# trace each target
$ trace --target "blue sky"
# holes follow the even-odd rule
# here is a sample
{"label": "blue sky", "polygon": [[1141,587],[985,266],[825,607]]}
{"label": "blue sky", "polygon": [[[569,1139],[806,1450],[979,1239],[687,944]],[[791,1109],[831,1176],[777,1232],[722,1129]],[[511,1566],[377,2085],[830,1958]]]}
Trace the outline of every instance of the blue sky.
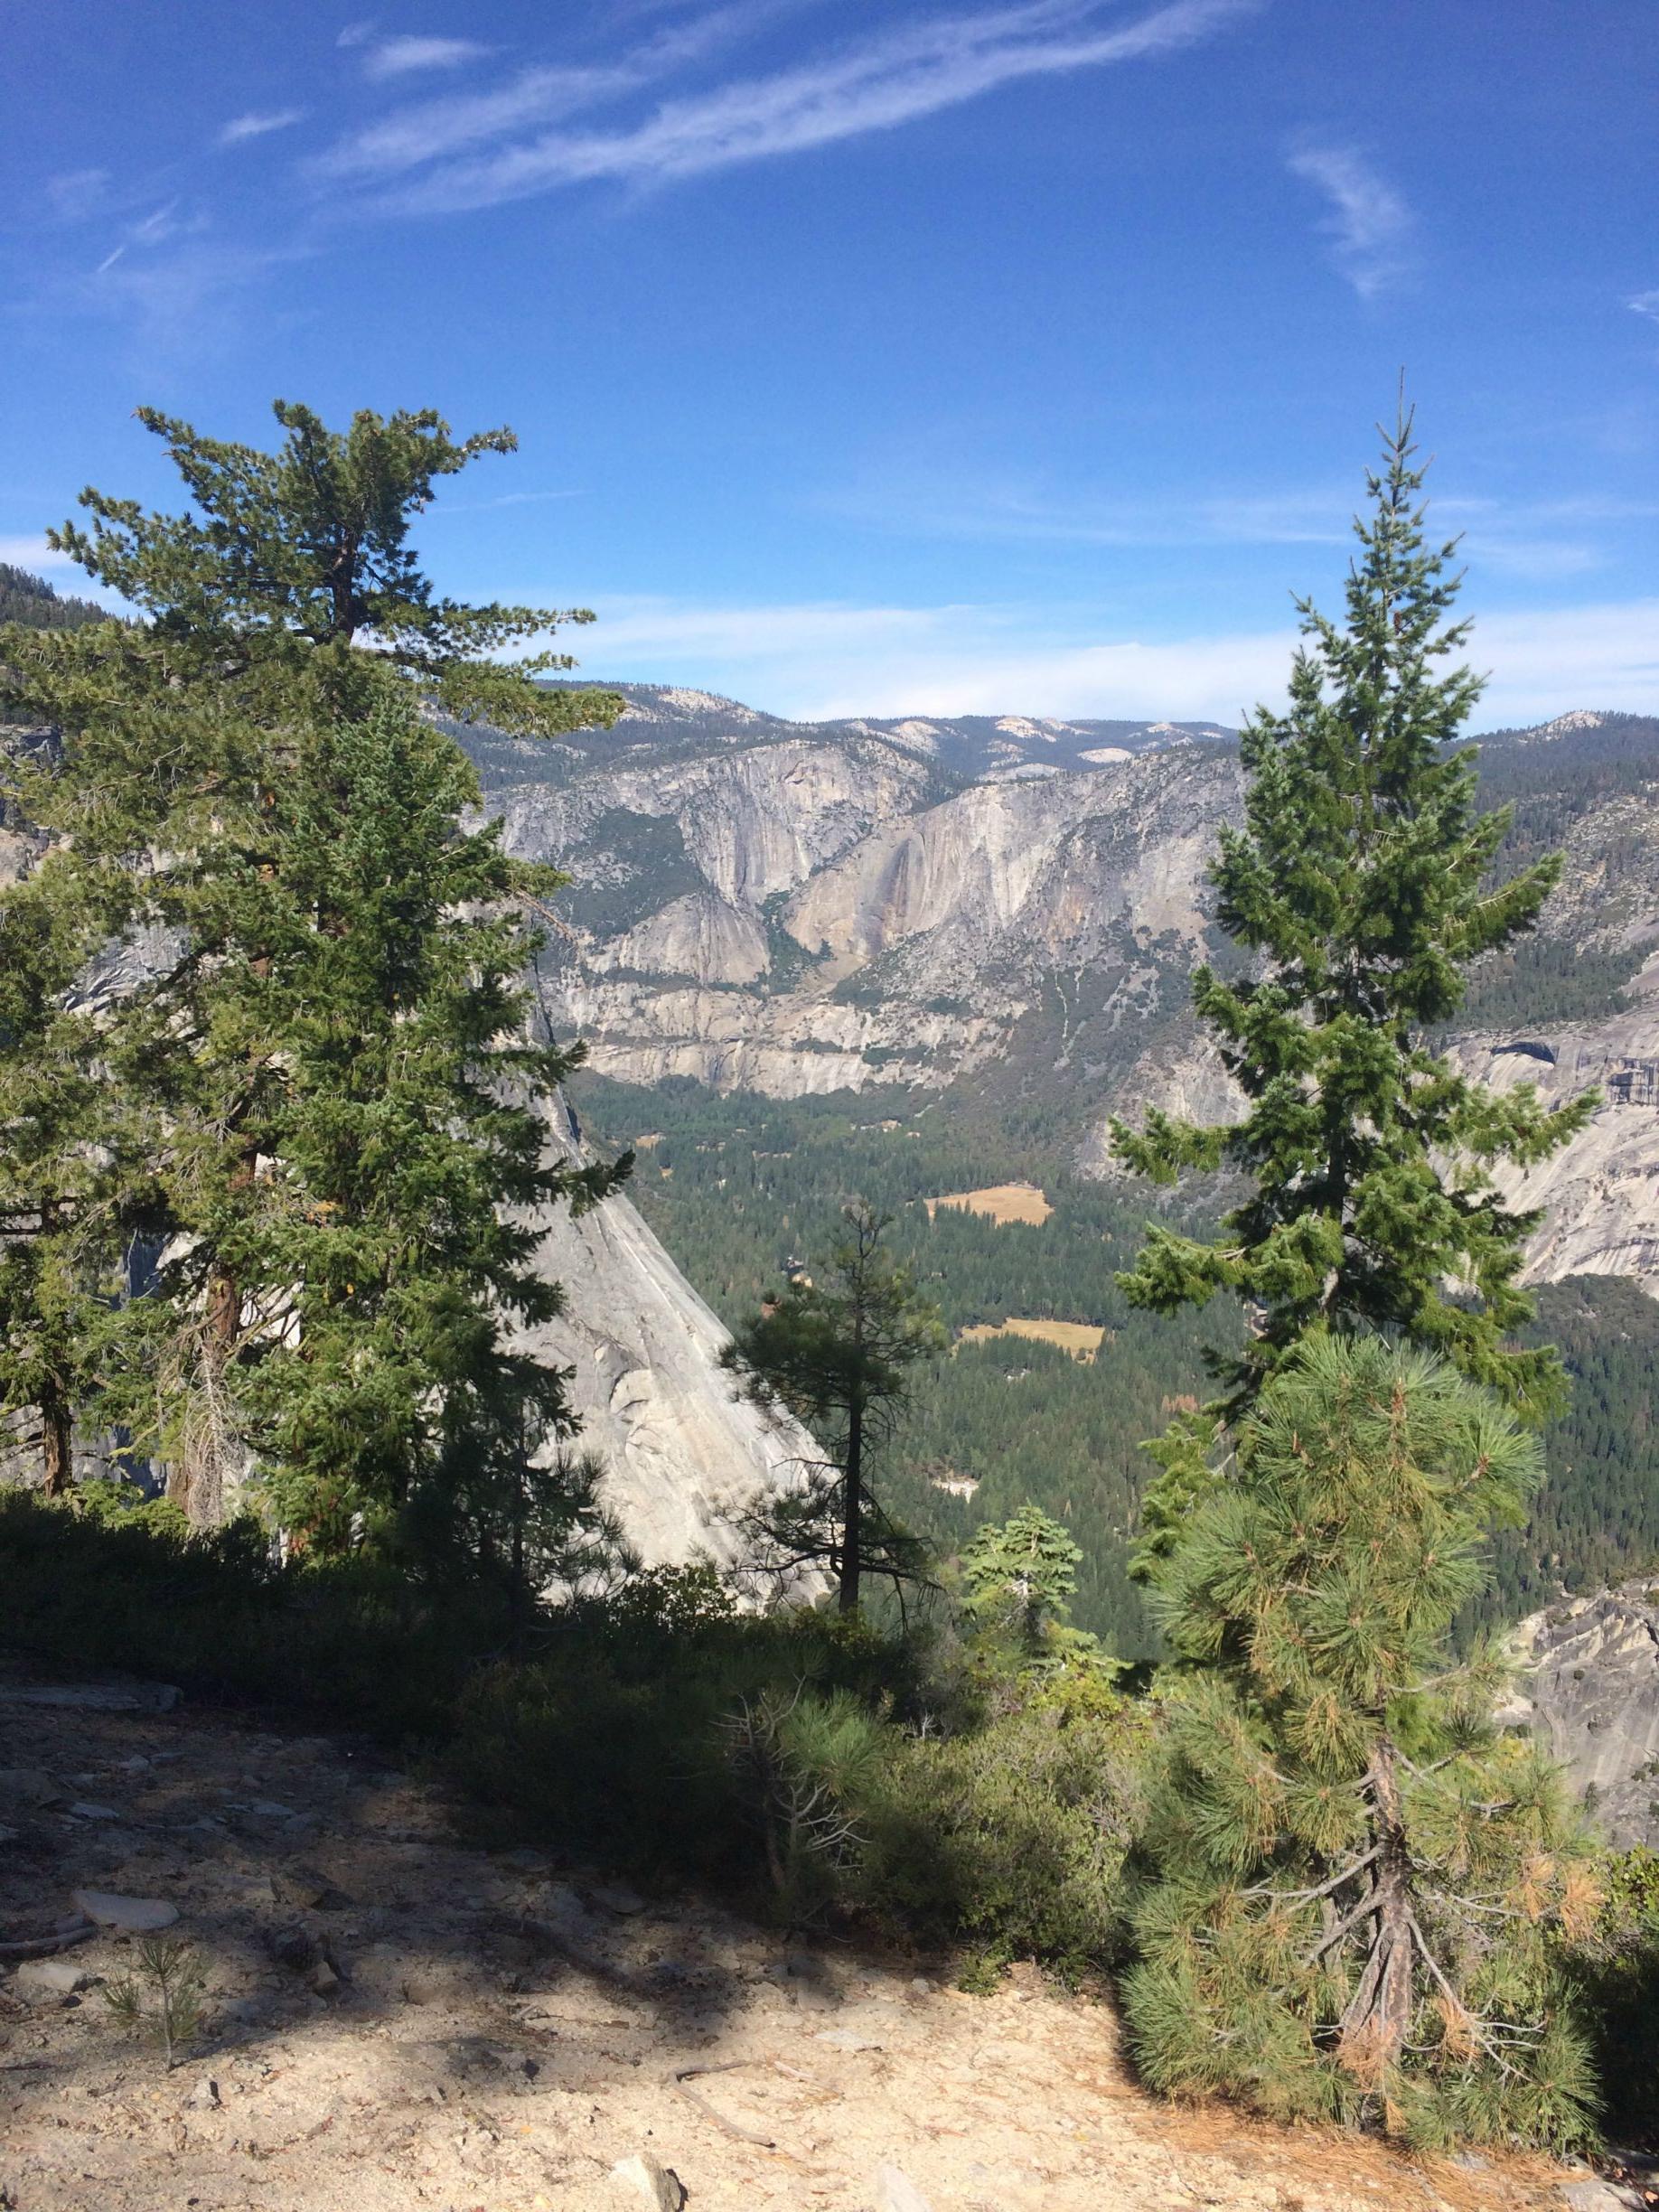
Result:
{"label": "blue sky", "polygon": [[1335,601],[1373,426],[1407,369],[1444,526],[1464,531],[1488,723],[1589,705],[1659,710],[1659,7],[1651,0],[560,0],[558,6],[411,0],[370,16],[298,0],[11,0],[5,40],[0,331],[11,432],[0,455],[0,558],[31,560],[82,483],[173,504],[165,464],[130,412],[151,401],[220,435],[263,441],[277,394],[342,418],[356,406],[437,405],[462,429],[511,422],[522,448],[458,482],[422,524],[432,570],[453,591],[593,605],[602,620],[576,641],[591,672],[711,687],[786,713],[1000,711],[1233,717],[1279,686],[1297,589]]}

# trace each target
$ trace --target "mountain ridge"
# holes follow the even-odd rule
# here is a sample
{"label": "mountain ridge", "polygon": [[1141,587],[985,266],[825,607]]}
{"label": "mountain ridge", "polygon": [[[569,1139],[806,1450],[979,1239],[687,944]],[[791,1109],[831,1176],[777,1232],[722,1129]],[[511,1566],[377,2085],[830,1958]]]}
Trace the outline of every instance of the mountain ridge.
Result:
{"label": "mountain ridge", "polygon": [[[616,727],[535,754],[480,731],[461,732],[513,852],[561,864],[574,878],[538,978],[549,1021],[588,1040],[594,1070],[622,1083],[648,1085],[688,1076],[713,1089],[789,1099],[895,1089],[970,1117],[1039,1107],[1065,1128],[1073,1160],[1086,1174],[1110,1172],[1103,1131],[1111,1114],[1160,1104],[1211,1117],[1228,1111],[1226,1078],[1190,1022],[1188,977],[1199,961],[1231,956],[1214,926],[1206,870],[1220,824],[1241,820],[1243,785],[1236,742],[1194,725],[1068,724],[1069,765],[1047,758],[1052,726],[1018,717],[798,724],[685,688],[636,687]],[[1659,1281],[1659,719],[1575,708],[1544,724],[1482,738],[1484,791],[1515,811],[1502,866],[1565,848],[1570,864],[1532,940],[1474,973],[1468,1004],[1447,1036],[1466,1061],[1513,1081],[1514,1050],[1529,1044],[1553,1094],[1599,1085],[1607,1101],[1589,1129],[1537,1186],[1549,1204],[1568,1195],[1593,1226],[1540,1249],[1550,1276],[1595,1262]],[[987,731],[1021,755],[1017,766],[988,752]]]}

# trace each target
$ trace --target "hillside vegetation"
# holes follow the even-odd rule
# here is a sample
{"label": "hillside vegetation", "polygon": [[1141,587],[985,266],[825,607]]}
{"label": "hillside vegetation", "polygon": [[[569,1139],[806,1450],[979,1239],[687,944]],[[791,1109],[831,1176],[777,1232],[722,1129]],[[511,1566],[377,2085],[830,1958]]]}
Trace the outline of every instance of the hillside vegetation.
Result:
{"label": "hillside vegetation", "polygon": [[[895,1214],[895,1239],[937,1300],[953,1334],[1024,1315],[1105,1326],[1108,1335],[1092,1365],[1031,1340],[971,1342],[922,1374],[888,1479],[893,1502],[912,1524],[949,1551],[1031,1497],[1063,1522],[1083,1546],[1076,1617],[1127,1658],[1148,1657],[1156,1647],[1140,1592],[1127,1573],[1139,1497],[1156,1469],[1139,1445],[1165,1427],[1171,1407],[1207,1394],[1204,1347],[1229,1348],[1237,1322],[1222,1304],[1176,1323],[1157,1323],[1129,1308],[1114,1278],[1140,1240],[1146,1194],[1078,1177],[1059,1149],[977,1132],[904,1095],[874,1094],[784,1102],[745,1093],[720,1097],[689,1081],[635,1090],[584,1073],[575,1085],[586,1126],[609,1148],[655,1135],[634,1176],[632,1194],[687,1275],[730,1326],[739,1324],[796,1261],[825,1247],[848,1195],[865,1192]],[[1589,1589],[1659,1561],[1659,1439],[1652,1378],[1659,1367],[1659,1303],[1621,1278],[1585,1278],[1542,1287],[1527,1340],[1557,1345],[1573,1385],[1568,1408],[1542,1430],[1547,1472],[1526,1529],[1499,1539],[1494,1589],[1476,1610],[1483,1620],[1520,1617],[1561,1588]],[[997,1223],[958,1208],[927,1212],[933,1195],[1018,1176],[1044,1188],[1055,1211],[1043,1225]],[[963,1476],[979,1486],[968,1498],[937,1486]]]}

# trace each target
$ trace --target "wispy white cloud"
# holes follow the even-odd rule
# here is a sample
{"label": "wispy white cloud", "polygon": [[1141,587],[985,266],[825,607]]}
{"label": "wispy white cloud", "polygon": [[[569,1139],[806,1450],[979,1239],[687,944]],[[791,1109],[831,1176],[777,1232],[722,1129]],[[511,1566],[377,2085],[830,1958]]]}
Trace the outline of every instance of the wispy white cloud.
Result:
{"label": "wispy white cloud", "polygon": [[[910,538],[942,538],[973,543],[1167,549],[1276,546],[1344,546],[1349,542],[1358,486],[1342,480],[1262,490],[1225,490],[1205,494],[1127,498],[1111,492],[1058,491],[1011,479],[938,477],[899,467],[871,469],[811,501],[815,510]],[[1659,501],[1605,496],[1516,500],[1455,495],[1432,500],[1429,528],[1442,538],[1460,537],[1463,555],[1475,564],[1532,581],[1586,573],[1608,560],[1629,525],[1659,518]]]}
{"label": "wispy white cloud", "polygon": [[444,516],[457,513],[493,511],[520,506],[559,501],[586,496],[585,492],[577,488],[510,492],[492,497],[473,500],[444,500],[433,519],[441,520]]}
{"label": "wispy white cloud", "polygon": [[385,80],[427,71],[453,70],[485,58],[493,50],[473,40],[455,37],[398,35],[361,42],[365,46],[364,71],[371,80]]}
{"label": "wispy white cloud", "polygon": [[[179,212],[180,202],[176,198],[155,209],[133,225],[129,235],[131,243],[147,246],[158,245],[177,233],[182,227]],[[201,228],[200,218],[192,227]]]}
{"label": "wispy white cloud", "polygon": [[414,212],[484,207],[588,180],[665,181],[824,145],[933,115],[1021,80],[1106,66],[1190,46],[1261,5],[1261,0],[1173,0],[1130,22],[1103,25],[1104,0],[1017,0],[1019,4],[912,23],[903,30],[845,44],[802,65],[665,101],[646,119],[604,128],[551,127],[662,73],[664,52],[702,26],[667,37],[622,62],[595,70],[534,70],[470,102],[431,104],[348,141],[325,158],[326,169],[402,177],[387,203]]}
{"label": "wispy white cloud", "polygon": [[[1177,639],[1098,638],[1080,613],[1057,620],[1053,609],[975,604],[914,607],[836,604],[728,605],[601,597],[598,623],[583,642],[584,660],[595,675],[696,683],[807,719],[862,714],[1020,712],[1083,717],[1167,717],[1233,722],[1259,702],[1281,703],[1295,640],[1292,629],[1190,634]],[[1659,600],[1506,613],[1477,622],[1470,658],[1493,678],[1477,717],[1486,726],[1542,720],[1572,705],[1659,711]]]}
{"label": "wispy white cloud", "polygon": [[181,359],[194,361],[231,342],[252,303],[260,302],[267,317],[272,311],[268,295],[280,268],[307,258],[310,248],[297,244],[264,247],[216,239],[192,225],[154,252],[123,241],[90,273],[78,279],[64,279],[47,302],[57,315],[68,309],[114,318],[127,324],[136,355],[146,364],[175,365]]}
{"label": "wispy white cloud", "polygon": [[1659,501],[1597,495],[1506,501],[1487,498],[1451,498],[1433,504],[1430,521],[1460,538],[1459,549],[1473,566],[1532,582],[1584,574],[1606,564],[1631,524],[1650,523],[1659,516]]}
{"label": "wispy white cloud", "polygon": [[586,66],[539,65],[522,70],[507,81],[483,92],[453,95],[412,104],[346,136],[309,165],[314,175],[333,180],[347,176],[392,178],[606,104],[655,83],[751,32],[790,0],[737,0],[705,12],[689,22],[660,30],[615,60]]}
{"label": "wispy white cloud", "polygon": [[60,221],[77,222],[101,211],[109,202],[111,179],[107,169],[89,167],[55,174],[47,180],[45,190],[53,213]]}
{"label": "wispy white cloud", "polygon": [[227,122],[217,134],[216,144],[222,147],[230,147],[289,128],[302,120],[305,111],[298,107],[269,111],[249,111]]}
{"label": "wispy white cloud", "polygon": [[1336,267],[1362,298],[1370,300],[1402,276],[1408,269],[1413,218],[1404,199],[1354,147],[1307,141],[1293,147],[1288,157],[1290,171],[1317,187],[1326,196],[1328,210],[1321,227],[1331,239]]}
{"label": "wispy white cloud", "polygon": [[1341,484],[1273,492],[1129,498],[1107,491],[1059,492],[1012,480],[935,481],[901,468],[867,470],[849,485],[820,495],[813,503],[819,510],[909,536],[950,538],[970,541],[1150,548],[1277,544],[1336,544],[1345,540],[1353,486]]}
{"label": "wispy white cloud", "polygon": [[418,103],[351,133],[309,165],[312,174],[323,178],[396,176],[564,114],[574,113],[633,87],[640,80],[622,68],[543,68],[526,70],[509,83],[489,91]]}
{"label": "wispy white cloud", "polygon": [[1630,298],[1627,305],[1631,310],[1652,320],[1659,321],[1659,287],[1640,293]]}

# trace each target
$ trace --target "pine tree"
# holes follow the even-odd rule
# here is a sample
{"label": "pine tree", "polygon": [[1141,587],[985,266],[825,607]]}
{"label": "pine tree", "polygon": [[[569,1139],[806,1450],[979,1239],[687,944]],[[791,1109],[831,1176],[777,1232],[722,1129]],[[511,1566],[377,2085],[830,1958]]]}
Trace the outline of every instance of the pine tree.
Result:
{"label": "pine tree", "polygon": [[50,854],[30,877],[0,889],[0,1411],[37,1420],[42,1487],[50,1497],[67,1494],[73,1477],[76,1410],[94,1394],[129,1244],[148,1224],[155,1204],[141,1171],[143,1149],[128,1104],[113,1091],[101,1071],[97,1014],[71,995],[99,942],[97,915],[75,895],[78,887]]}
{"label": "pine tree", "polygon": [[252,1214],[238,1271],[275,1300],[248,1363],[248,1432],[284,1524],[339,1544],[352,1517],[396,1514],[429,1490],[470,1521],[481,1549],[541,1522],[548,1503],[531,1493],[561,1483],[559,1446],[573,1432],[561,1373],[513,1348],[503,1325],[536,1326],[562,1311],[563,1294],[531,1265],[548,1208],[593,1204],[619,1179],[612,1168],[571,1166],[549,1143],[544,1105],[582,1056],[578,1048],[532,1043],[523,976],[539,939],[515,902],[528,876],[501,852],[498,825],[464,832],[455,825],[479,798],[473,771],[453,744],[393,692],[361,722],[323,726],[303,748],[286,808],[273,889],[290,933],[274,940],[258,1018],[283,1044],[282,1092],[269,1128],[268,1201]]}
{"label": "pine tree", "polygon": [[1556,1954],[1559,1934],[1584,1935],[1598,1903],[1586,1844],[1570,1817],[1559,1776],[1529,1740],[1493,1728],[1494,1669],[1479,1659],[1458,1668],[1447,1656],[1452,1615],[1486,1583],[1490,1533],[1520,1522],[1542,1467],[1538,1446],[1499,1401],[1434,1358],[1362,1337],[1319,1335],[1289,1356],[1234,1432],[1227,1480],[1199,1499],[1158,1570],[1153,1601],[1178,1664],[1169,1689],[1167,1760],[1143,1846],[1151,1875],[1136,1917],[1139,1963],[1124,1985],[1130,2039],[1146,2077],[1168,2091],[1227,2093],[1274,2115],[1369,2118],[1428,2142],[1459,2135],[1565,2146],[1588,2132],[1594,2090]]}
{"label": "pine tree", "polygon": [[1165,1185],[1186,1170],[1231,1169],[1251,1186],[1210,1243],[1153,1224],[1134,1270],[1119,1279],[1130,1302],[1165,1313],[1231,1291],[1257,1316],[1256,1335],[1240,1357],[1216,1362],[1239,1408],[1313,1326],[1384,1328],[1445,1354],[1464,1374],[1498,1389],[1532,1420],[1542,1420],[1561,1400],[1561,1364],[1551,1347],[1518,1349],[1505,1340],[1533,1311],[1515,1279],[1536,1214],[1511,1209],[1494,1189],[1495,1167],[1535,1165],[1567,1141],[1595,1107],[1592,1097],[1545,1112],[1530,1085],[1500,1095],[1465,1079],[1427,1039],[1458,1007],[1469,963],[1530,930],[1561,867],[1556,856],[1491,888],[1486,879],[1510,823],[1507,811],[1477,813],[1476,752],[1452,748],[1481,689],[1466,667],[1437,671],[1465,645],[1468,625],[1447,621],[1461,579],[1447,569],[1456,548],[1427,541],[1411,416],[1403,414],[1368,483],[1373,502],[1347,583],[1345,629],[1298,601],[1306,644],[1295,655],[1287,714],[1259,710],[1240,740],[1248,784],[1244,830],[1223,828],[1214,871],[1220,926],[1251,957],[1247,971],[1229,979],[1206,964],[1194,976],[1194,1005],[1246,1102],[1237,1125],[1199,1128],[1152,1111],[1140,1133],[1113,1122],[1118,1156]]}
{"label": "pine tree", "polygon": [[1027,1664],[1051,1654],[1056,1656],[1067,1645],[1093,1646],[1093,1640],[1068,1629],[1069,1602],[1075,1590],[1083,1552],[1063,1525],[1029,1502],[1003,1524],[983,1524],[963,1548],[961,1563],[970,1614],[993,1632],[1011,1640]]}
{"label": "pine tree", "polygon": [[534,678],[576,665],[568,655],[547,650],[504,665],[492,656],[565,624],[592,622],[589,610],[558,611],[494,603],[476,607],[436,595],[408,539],[411,519],[431,502],[436,480],[458,473],[481,455],[516,452],[514,434],[501,427],[456,442],[436,411],[357,412],[347,432],[331,431],[309,408],[277,400],[272,412],[287,436],[276,453],[204,437],[187,423],[145,407],[136,418],[163,442],[191,493],[194,512],[165,517],[88,488],[80,501],[94,519],[90,531],[70,522],[47,533],[50,543],[145,614],[153,642],[215,661],[221,674],[255,678],[279,710],[292,708],[292,685],[300,675],[339,704],[362,704],[350,648],[368,646],[426,699],[462,720],[483,719],[510,733],[544,736],[614,719],[623,702],[605,691],[539,688]]}
{"label": "pine tree", "polygon": [[[389,694],[536,735],[613,717],[622,703],[608,694],[544,689],[534,680],[559,654],[503,665],[482,658],[574,616],[520,607],[469,607],[434,596],[407,537],[439,478],[514,443],[504,430],[456,443],[436,414],[358,415],[346,434],[331,433],[306,409],[277,404],[286,440],[274,455],[201,437],[185,424],[144,410],[185,479],[194,511],[167,517],[89,491],[91,531],[67,525],[52,539],[142,612],[138,623],[4,635],[0,697],[19,714],[56,728],[53,747],[7,765],[15,807],[54,847],[54,864],[122,951],[120,980],[107,990],[101,1050],[110,1082],[165,1134],[152,1161],[170,1242],[161,1292],[127,1308],[126,1356],[109,1366],[115,1401],[170,1461],[170,1491],[199,1523],[220,1517],[225,1478],[244,1462],[250,1410],[244,1387],[287,1326],[295,1278],[266,1274],[288,1193],[273,1167],[292,1130],[296,1012],[288,978],[342,923],[305,882],[306,848],[338,833],[350,773],[321,790],[333,730],[371,723]],[[464,862],[499,902],[539,894],[548,881],[496,855]],[[492,1158],[509,1204],[527,1179],[511,1139]],[[459,753],[433,733],[455,758],[448,798],[458,810],[477,797]],[[509,1019],[523,1011],[497,973],[490,985]],[[489,1176],[479,1172],[466,1195],[482,1207]],[[379,1430],[369,1425],[364,1466],[373,1470]]]}
{"label": "pine tree", "polygon": [[870,1486],[869,1463],[882,1442],[891,1436],[909,1399],[910,1372],[919,1360],[943,1350],[945,1338],[935,1308],[917,1291],[911,1270],[895,1264],[883,1241],[891,1221],[865,1204],[843,1209],[849,1233],[831,1256],[825,1283],[798,1278],[726,1349],[724,1364],[745,1377],[758,1401],[784,1408],[814,1432],[827,1455],[798,1492],[783,1495],[765,1508],[764,1531],[783,1566],[820,1565],[836,1575],[839,1611],[856,1612],[865,1574],[914,1580],[924,1571],[924,1552],[917,1542],[886,1514]]}

